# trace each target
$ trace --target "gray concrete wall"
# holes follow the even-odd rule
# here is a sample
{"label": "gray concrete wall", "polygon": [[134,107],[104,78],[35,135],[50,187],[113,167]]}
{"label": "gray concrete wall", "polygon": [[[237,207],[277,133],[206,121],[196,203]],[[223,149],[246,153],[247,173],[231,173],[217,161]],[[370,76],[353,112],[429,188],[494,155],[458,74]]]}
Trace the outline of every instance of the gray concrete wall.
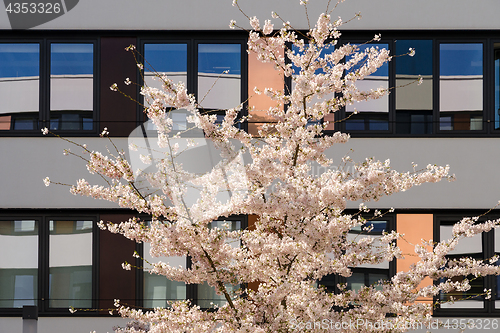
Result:
{"label": "gray concrete wall", "polygon": [[[392,167],[400,171],[412,171],[411,161],[424,168],[429,164],[449,165],[458,178],[455,182],[443,182],[435,184],[425,184],[405,192],[384,198],[369,206],[381,208],[472,208],[487,209],[493,207],[500,199],[500,178],[499,174],[500,150],[500,138],[364,138],[352,139],[346,144],[334,146],[329,154],[338,164],[343,156],[349,155],[356,161],[362,161],[367,157],[373,157],[383,161],[390,158]],[[117,205],[103,201],[71,195],[68,188],[63,186],[44,186],[42,179],[47,176],[52,180],[74,185],[77,178],[84,178],[91,182],[99,182],[99,178],[88,174],[84,162],[73,156],[63,156],[62,150],[69,147],[75,152],[82,151],[57,138],[40,137],[38,138],[1,138],[0,143],[0,169],[2,173],[0,180],[0,208],[115,208]],[[96,138],[79,138],[78,142],[86,142],[90,149],[105,151],[107,146],[111,147],[109,141]],[[127,150],[126,139],[114,139],[120,148]],[[358,207],[359,203],[352,203],[349,207]]]}
{"label": "gray concrete wall", "polygon": [[[232,0],[105,0],[81,0],[75,7],[60,17],[39,26],[34,29],[125,29],[160,30],[228,30],[229,20],[234,19],[248,27],[243,16],[235,7],[231,6]],[[500,10],[500,2],[496,0],[478,0],[474,1],[460,0],[346,0],[333,15],[348,19],[358,12],[362,13],[363,17],[361,21],[355,21],[344,27],[348,29],[498,29],[498,14]],[[308,27],[303,8],[298,4],[300,0],[239,0],[239,4],[249,16],[256,16],[262,20],[271,18],[270,11],[276,11],[286,20],[291,21],[296,29],[304,29]],[[325,12],[327,0],[310,0],[309,16],[313,22],[319,13]],[[0,12],[0,29],[10,29],[10,23],[3,8]]]}
{"label": "gray concrete wall", "polygon": [[[37,323],[37,333],[66,333],[70,332],[75,333],[88,333],[94,331],[97,333],[113,333],[112,326],[125,326],[128,320],[111,316],[106,317],[79,318],[75,316],[73,317],[39,317]],[[0,317],[0,333],[23,333],[23,319],[20,317]]]}

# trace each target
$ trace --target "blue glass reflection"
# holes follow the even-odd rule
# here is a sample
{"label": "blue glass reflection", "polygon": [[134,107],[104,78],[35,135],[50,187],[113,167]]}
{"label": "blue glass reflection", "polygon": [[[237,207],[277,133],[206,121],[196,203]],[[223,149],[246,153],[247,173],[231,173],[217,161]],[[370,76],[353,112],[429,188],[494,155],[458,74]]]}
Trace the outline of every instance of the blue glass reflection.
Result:
{"label": "blue glass reflection", "polygon": [[483,75],[483,45],[478,43],[470,43],[466,44],[440,44],[440,76],[463,75]]}
{"label": "blue glass reflection", "polygon": [[346,131],[357,131],[364,130],[365,128],[365,124],[364,119],[350,119],[345,121],[345,125]]}
{"label": "blue glass reflection", "polygon": [[40,57],[39,44],[0,44],[0,77],[4,78],[9,77],[39,77],[39,69]]}
{"label": "blue glass reflection", "polygon": [[93,44],[55,44],[51,44],[51,75],[64,75],[93,74]]}
{"label": "blue glass reflection", "polygon": [[[335,49],[334,45],[328,45],[321,49],[319,58],[323,58],[328,54],[332,53]],[[295,75],[298,75],[300,71],[300,68],[293,63],[292,62],[292,67]],[[300,54],[305,52],[300,52],[300,48],[295,45],[292,45],[292,52],[293,50],[296,54]],[[324,70],[322,69],[317,69],[314,74],[324,74]]]}
{"label": "blue glass reflection", "polygon": [[187,44],[144,44],[144,54],[145,60],[144,68],[146,72],[187,72]]}
{"label": "blue glass reflection", "polygon": [[369,119],[369,130],[387,130],[389,129],[387,120]]}
{"label": "blue glass reflection", "polygon": [[37,43],[6,43],[0,45],[0,100],[2,101],[0,105],[0,130],[33,130],[38,128],[39,96],[40,56],[40,45]]}
{"label": "blue glass reflection", "polygon": [[[377,71],[370,75],[379,76],[383,76],[388,77],[389,73],[389,66],[388,62],[385,62],[381,67],[377,69]],[[363,52],[367,49],[374,47],[380,49],[387,49],[389,48],[388,44],[368,44],[366,45],[358,45],[359,49],[359,52]],[[351,71],[354,71],[360,68],[364,63],[364,59],[357,64],[351,68]],[[352,56],[348,56],[346,60],[348,61],[352,59]]]}
{"label": "blue glass reflection", "polygon": [[397,40],[395,44],[396,46],[395,52],[397,56],[408,53],[410,48],[415,49],[415,54],[413,57],[407,56],[401,56],[396,59],[396,75],[400,74],[411,75],[432,75],[433,66],[432,65],[432,40]]}
{"label": "blue glass reflection", "polygon": [[198,72],[203,73],[210,73],[221,74],[225,71],[229,71],[228,74],[241,75],[241,44],[198,44]]}
{"label": "blue glass reflection", "polygon": [[[353,228],[352,228],[350,232],[357,233],[381,234],[386,230],[387,230],[387,221],[367,221],[364,226],[357,226]],[[373,228],[370,232],[366,231],[365,228]]]}

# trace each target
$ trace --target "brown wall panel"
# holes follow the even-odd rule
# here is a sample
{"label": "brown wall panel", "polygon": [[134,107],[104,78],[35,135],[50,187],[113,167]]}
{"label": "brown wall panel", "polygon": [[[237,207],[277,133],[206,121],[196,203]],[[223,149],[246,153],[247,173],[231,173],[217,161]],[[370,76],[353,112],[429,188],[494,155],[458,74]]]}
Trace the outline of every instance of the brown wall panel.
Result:
{"label": "brown wall panel", "polygon": [[[135,261],[133,254],[136,247],[136,243],[119,234],[114,234],[105,230],[100,230],[99,251],[99,309],[108,309],[113,308],[114,299],[119,299],[124,303],[133,305],[135,303],[136,273],[134,268],[129,271],[122,269],[122,263],[127,262],[133,265]],[[109,221],[116,223],[127,220],[133,216],[122,214],[101,214],[100,218],[105,222]]]}
{"label": "brown wall panel", "polygon": [[110,89],[111,84],[117,83],[121,91],[135,100],[137,99],[136,86],[132,84],[128,86],[124,84],[125,79],[129,78],[132,82],[136,82],[137,78],[137,67],[133,56],[131,52],[124,49],[131,44],[137,45],[137,39],[129,37],[102,37],[100,47],[101,58],[100,69],[100,125],[99,132],[106,126],[111,136],[116,136],[127,137],[136,126],[137,122],[137,104],[125,96]]}

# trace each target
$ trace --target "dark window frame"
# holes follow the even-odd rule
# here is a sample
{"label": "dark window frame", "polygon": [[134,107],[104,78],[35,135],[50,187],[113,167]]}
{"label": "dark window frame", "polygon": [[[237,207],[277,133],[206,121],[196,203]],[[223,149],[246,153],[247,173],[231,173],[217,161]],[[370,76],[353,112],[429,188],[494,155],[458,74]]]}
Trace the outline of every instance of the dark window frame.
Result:
{"label": "dark window frame", "polygon": [[[339,284],[347,284],[347,279],[337,274],[333,274],[324,276],[317,284],[327,287],[328,292],[337,294],[341,292],[337,286]],[[393,259],[389,264],[389,269],[366,267],[357,267],[351,268],[352,273],[364,273],[365,275],[371,273],[377,273],[388,270],[389,279],[395,275],[397,270],[396,266],[397,260]],[[387,232],[396,231],[396,214],[390,213],[378,218],[371,217],[367,214],[361,215],[366,218],[368,223],[371,221],[387,221],[386,230]],[[366,236],[370,235],[375,236],[383,235],[380,233],[369,233],[363,231],[359,232],[349,232],[349,234],[354,234]],[[357,212],[351,212],[350,214],[354,214]],[[323,281],[326,284],[322,284]],[[347,211],[346,214],[349,214]]]}
{"label": "dark window frame", "polygon": [[[144,307],[144,275],[145,273],[143,269],[144,245],[143,243],[136,243],[136,250],[140,258],[136,258],[135,266],[139,268],[136,271],[136,302],[139,307]],[[197,305],[198,297],[198,284],[186,284],[186,299],[191,301],[193,305]],[[219,220],[232,221],[241,221],[241,230],[246,230],[248,227],[248,216],[244,215],[237,215],[228,217],[223,217]],[[191,268],[191,259],[188,255],[186,258],[186,268]],[[151,217],[141,216],[141,220],[145,221]],[[201,309],[208,310],[212,309],[203,308]],[[219,221],[218,219],[213,221]]]}
{"label": "dark window frame", "polygon": [[[241,113],[241,117],[247,116],[248,100],[248,67],[247,44],[248,36],[239,32],[228,32],[210,33],[202,32],[182,33],[180,32],[176,34],[162,35],[153,34],[146,36],[139,36],[137,49],[143,57],[145,53],[144,44],[176,44],[183,43],[187,44],[187,81],[186,86],[188,93],[193,93],[198,99],[198,44],[241,44],[241,58],[240,62],[241,66],[241,70],[240,103],[244,104]],[[140,88],[144,83],[139,69],[136,76],[138,85],[137,90],[137,96],[140,96],[138,101],[142,104],[144,100],[140,92]],[[138,103],[137,112],[138,125],[140,125],[145,121],[144,110],[142,106]],[[248,125],[246,121],[240,124],[243,130],[248,131]],[[142,63],[144,59],[137,59]]]}
{"label": "dark window frame", "polygon": [[93,50],[93,130],[57,130],[53,132],[63,136],[95,136],[99,131],[99,116],[100,58],[100,38],[95,34],[91,34],[77,33],[76,36],[67,33],[55,34],[52,32],[44,34],[36,31],[28,36],[16,34],[13,36],[5,36],[0,39],[0,43],[11,44],[18,44],[35,43],[39,45],[39,93],[38,128],[31,130],[0,130],[0,137],[38,136],[42,136],[41,129],[50,127],[50,66],[51,50],[50,45],[53,43],[76,44],[93,44]]}
{"label": "dark window frame", "polygon": [[[376,135],[382,135],[395,132],[395,98],[393,93],[391,93],[387,96],[388,102],[387,118],[388,124],[388,130],[353,130],[347,131],[346,126],[348,120],[337,123],[339,125],[338,130],[347,133],[368,133]],[[395,86],[395,62],[391,60],[388,64],[388,85],[389,89]],[[391,55],[395,48],[394,44],[394,40],[383,38],[381,40],[367,44],[368,48],[373,45],[387,44]],[[338,43],[342,45],[347,44],[356,44],[358,45],[363,44],[367,41],[365,40],[353,38],[346,39],[342,38]],[[341,118],[340,119],[345,119],[349,116],[345,106],[340,110]],[[365,118],[362,118],[365,128],[369,125],[370,116]],[[360,111],[357,115],[352,115],[353,120],[364,114]],[[373,112],[369,113],[373,115]],[[339,119],[337,116],[336,119]]]}
{"label": "dark window frame", "polygon": [[[492,317],[500,315],[500,307],[495,308],[495,302],[497,286],[496,276],[484,276],[484,280],[483,288],[491,289],[491,299],[483,299],[483,308],[461,308],[457,307],[449,308],[441,308],[440,305],[436,305],[433,312],[433,316],[440,317]],[[434,214],[434,222],[433,239],[440,241],[440,229],[441,225],[446,225],[450,226],[461,220],[465,216],[477,216],[477,214],[468,214],[440,213]],[[494,229],[486,233],[482,233],[482,259],[487,259],[492,257],[495,253],[495,230],[498,234],[497,237],[500,237],[500,230]],[[480,218],[478,222],[483,222],[488,220],[500,218],[499,213],[492,213]],[[453,258],[463,256],[451,254],[448,258]],[[439,301],[439,294],[433,301]],[[440,283],[435,281],[434,284]],[[467,257],[467,254],[462,255]]]}
{"label": "dark window frame", "polygon": [[[339,121],[346,118],[345,107],[336,112],[335,119],[336,123],[334,130],[324,131],[325,135],[330,135],[337,131],[348,132],[353,138],[370,138],[374,137],[393,138],[420,138],[424,137],[439,138],[459,137],[463,138],[486,137],[500,137],[500,129],[495,130],[494,99],[494,62],[493,58],[494,44],[500,42],[499,31],[483,30],[447,30],[433,31],[432,35],[428,31],[420,30],[403,31],[389,30],[381,30],[382,39],[372,44],[388,43],[392,56],[397,40],[432,40],[433,92],[432,103],[433,107],[432,114],[432,133],[422,134],[396,133],[396,109],[395,105],[397,89],[389,94],[389,130],[385,131],[365,130],[346,131],[344,122]],[[439,130],[439,47],[440,43],[483,43],[483,130],[469,130],[465,131],[453,130]],[[338,45],[342,45],[349,42],[354,43],[365,42],[373,38],[374,30],[344,30],[342,36],[339,40]],[[389,62],[389,89],[395,88],[395,60]],[[285,92],[291,88],[291,81],[288,77],[284,86]]]}
{"label": "dark window frame", "polygon": [[[488,87],[487,83],[488,79],[492,74],[492,70],[486,70],[494,63],[488,63],[487,54],[491,53],[493,44],[484,38],[473,39],[465,38],[463,39],[455,38],[453,39],[436,39],[434,42],[433,72],[434,70],[433,81],[433,97],[434,101],[433,106],[433,133],[447,135],[450,131],[457,136],[468,136],[476,134],[479,136],[483,136],[488,133],[491,115],[488,111],[488,100],[487,95]],[[482,44],[482,62],[483,79],[482,92],[483,97],[482,114],[482,130],[441,130],[440,127],[441,123],[440,119],[441,115],[440,104],[440,60],[440,46],[446,44]]]}
{"label": "dark window frame", "polygon": [[[38,220],[38,274],[37,309],[40,316],[95,316],[99,313],[93,310],[98,309],[99,297],[98,299],[99,281],[99,230],[97,223],[99,220],[99,215],[86,212],[78,213],[43,212],[38,214],[26,212],[28,213],[8,213],[0,216],[0,221],[29,220]],[[72,315],[69,311],[69,308],[58,308],[49,306],[49,250],[50,246],[49,239],[50,234],[49,229],[49,220],[68,220],[72,221],[83,220],[89,220],[93,221],[92,230],[92,305],[88,309],[92,311],[78,311]],[[22,316],[23,312],[23,308],[6,308],[0,308],[0,317],[5,316]]]}

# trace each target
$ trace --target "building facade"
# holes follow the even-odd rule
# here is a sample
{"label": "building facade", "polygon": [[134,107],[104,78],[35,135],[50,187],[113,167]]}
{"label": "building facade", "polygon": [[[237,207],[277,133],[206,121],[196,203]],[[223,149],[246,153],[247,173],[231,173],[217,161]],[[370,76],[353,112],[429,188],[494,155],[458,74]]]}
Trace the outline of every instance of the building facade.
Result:
{"label": "building facade", "polygon": [[[78,143],[86,143],[93,150],[106,150],[106,144],[98,135],[106,126],[115,143],[126,151],[128,135],[144,120],[139,104],[109,89],[115,81],[126,94],[140,102],[137,86],[121,84],[127,78],[137,83],[143,80],[132,54],[124,49],[133,43],[145,58],[144,81],[151,85],[158,84],[150,78],[155,70],[182,82],[199,98],[204,109],[209,111],[227,108],[246,101],[253,108],[251,121],[244,125],[251,134],[270,119],[264,115],[270,101],[253,93],[254,88],[290,86],[268,65],[260,63],[253,54],[247,54],[247,33],[229,29],[229,20],[234,19],[246,27],[245,17],[229,1],[109,0],[53,1],[52,11],[60,3],[60,12],[36,26],[23,26],[25,18],[19,16],[14,2],[0,12],[0,171],[0,249],[4,255],[0,259],[0,332],[21,332],[23,305],[36,305],[38,309],[38,333],[106,331],[125,321],[107,314],[115,298],[132,305],[147,307],[163,306],[167,300],[190,298],[199,305],[222,302],[209,287],[176,284],[148,274],[146,270],[123,271],[121,265],[125,261],[143,265],[132,257],[135,250],[148,256],[148,250],[120,236],[101,231],[95,225],[100,220],[118,222],[135,215],[106,202],[72,196],[65,186],[43,186],[43,177],[69,185],[88,174],[82,160],[61,154],[70,144],[56,138],[42,136],[40,129],[45,127]],[[337,114],[341,120],[356,109],[361,112],[329,128],[349,132],[353,138],[333,153],[339,159],[348,153],[356,162],[372,156],[381,160],[390,159],[393,167],[402,171],[411,170],[413,161],[422,167],[428,164],[449,165],[458,178],[455,182],[426,185],[371,203],[370,207],[381,209],[394,207],[396,212],[374,226],[403,232],[416,243],[423,239],[445,239],[450,232],[450,224],[462,216],[480,214],[494,206],[500,198],[500,179],[497,175],[500,135],[500,27],[495,16],[500,10],[500,3],[493,0],[477,2],[450,0],[435,1],[359,0],[339,4],[338,14],[346,20],[361,10],[363,18],[344,25],[341,42],[359,43],[372,38],[375,33],[383,34],[378,46],[390,49],[392,54],[405,54],[410,47],[417,49],[415,57],[398,57],[361,83],[367,88],[403,86],[421,75],[424,83],[393,90],[386,98],[349,107]],[[464,299],[486,288],[492,288],[493,299],[471,298],[463,302],[436,308],[434,315],[439,317],[500,319],[500,279],[488,277],[474,282],[472,292],[453,296]],[[283,0],[240,0],[240,5],[248,15],[268,19],[274,10],[298,29],[308,29],[308,23],[302,7]],[[487,258],[500,252],[500,236],[491,233],[473,238],[450,255],[470,254],[476,258]],[[383,267],[368,267],[357,270],[348,282],[353,289],[408,267],[412,259],[408,258]],[[314,0],[309,6],[310,19],[324,11],[325,1]],[[252,223],[252,216],[231,219],[231,228],[244,228]],[[176,264],[189,265],[188,258],[174,258]],[[334,286],[339,280],[325,278],[324,285]],[[69,313],[69,307],[95,310]],[[407,244],[400,244],[404,251],[413,252]],[[352,203],[349,208],[356,209],[359,203]]]}

